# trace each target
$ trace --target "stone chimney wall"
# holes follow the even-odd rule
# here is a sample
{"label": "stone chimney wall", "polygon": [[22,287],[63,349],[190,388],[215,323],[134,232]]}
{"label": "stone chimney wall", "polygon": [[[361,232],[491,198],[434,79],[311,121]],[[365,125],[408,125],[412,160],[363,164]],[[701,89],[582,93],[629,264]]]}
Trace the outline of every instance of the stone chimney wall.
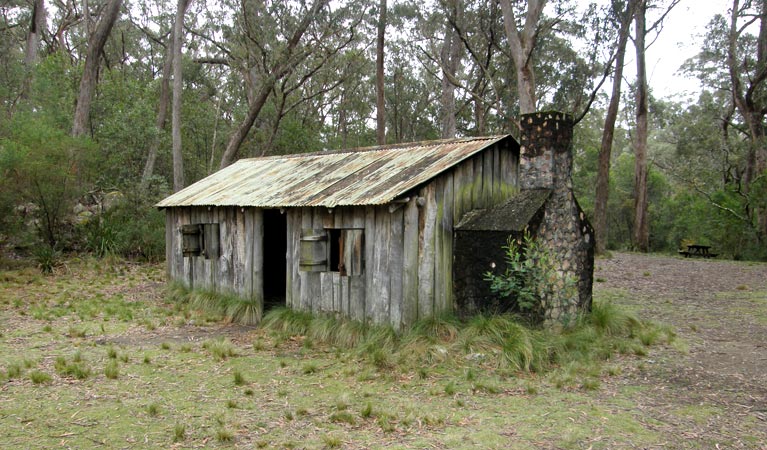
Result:
{"label": "stone chimney wall", "polygon": [[569,278],[575,282],[575,288],[562,297],[547,299],[545,322],[560,322],[567,316],[573,316],[580,311],[591,310],[594,258],[594,234],[592,228],[574,196],[572,189],[572,172],[573,156],[572,152],[573,122],[571,116],[557,112],[539,112],[521,116],[520,189],[550,189],[552,193],[545,205],[545,212],[536,236],[539,242],[551,251],[561,277],[556,292],[567,293],[565,278]]}

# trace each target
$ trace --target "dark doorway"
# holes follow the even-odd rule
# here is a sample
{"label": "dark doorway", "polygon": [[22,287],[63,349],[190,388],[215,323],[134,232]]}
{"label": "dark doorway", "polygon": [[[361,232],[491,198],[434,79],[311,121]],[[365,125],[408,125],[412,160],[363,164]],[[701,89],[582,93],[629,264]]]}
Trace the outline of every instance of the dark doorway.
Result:
{"label": "dark doorway", "polygon": [[286,292],[286,279],[287,261],[286,257],[287,247],[287,222],[286,215],[275,209],[264,209],[263,214],[264,231],[263,238],[263,246],[264,252],[263,271],[264,307],[265,311],[275,307],[285,306]]}

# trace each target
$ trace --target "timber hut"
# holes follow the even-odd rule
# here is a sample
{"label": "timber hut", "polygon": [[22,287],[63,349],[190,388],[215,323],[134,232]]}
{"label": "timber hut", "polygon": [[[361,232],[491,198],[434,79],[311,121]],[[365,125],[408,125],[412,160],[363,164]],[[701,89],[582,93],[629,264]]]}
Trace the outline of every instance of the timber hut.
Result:
{"label": "timber hut", "polygon": [[[503,264],[497,238],[534,221],[535,232],[553,248],[562,269],[577,276],[580,296],[571,300],[572,310],[590,306],[593,265],[593,234],[572,194],[570,177],[572,122],[568,116],[557,113],[536,113],[522,118],[522,146],[511,136],[465,138],[317,153],[242,159],[157,203],[166,213],[166,255],[169,278],[190,287],[228,292],[257,301],[263,306],[281,305],[309,312],[338,314],[357,320],[389,324],[398,329],[423,318],[451,311],[472,312],[498,300],[478,284],[486,284],[480,274]],[[513,203],[529,200],[529,189],[539,193],[523,216],[502,218],[515,210]],[[488,236],[495,236],[486,248],[476,245]]]}

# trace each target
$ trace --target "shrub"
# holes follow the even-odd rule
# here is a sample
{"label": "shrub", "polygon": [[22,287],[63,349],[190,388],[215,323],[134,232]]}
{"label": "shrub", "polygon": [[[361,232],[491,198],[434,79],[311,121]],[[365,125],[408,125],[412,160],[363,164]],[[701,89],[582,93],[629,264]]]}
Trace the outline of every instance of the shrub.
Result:
{"label": "shrub", "polygon": [[505,261],[507,266],[502,274],[497,275],[489,271],[485,273],[485,280],[489,282],[491,291],[515,303],[519,310],[537,322],[543,320],[548,304],[549,308],[555,303],[566,308],[576,295],[575,281],[572,277],[559,275],[553,255],[544,247],[526,230],[521,240],[517,240],[510,236],[504,249],[505,253]]}
{"label": "shrub", "polygon": [[144,190],[128,188],[124,193],[110,193],[105,196],[111,196],[113,205],[105,205],[106,210],[85,223],[82,228],[87,249],[100,258],[114,253],[124,257],[152,261],[158,261],[164,257],[165,243],[165,225],[164,216],[162,212],[153,207],[154,202],[163,194],[158,192],[148,192]]}

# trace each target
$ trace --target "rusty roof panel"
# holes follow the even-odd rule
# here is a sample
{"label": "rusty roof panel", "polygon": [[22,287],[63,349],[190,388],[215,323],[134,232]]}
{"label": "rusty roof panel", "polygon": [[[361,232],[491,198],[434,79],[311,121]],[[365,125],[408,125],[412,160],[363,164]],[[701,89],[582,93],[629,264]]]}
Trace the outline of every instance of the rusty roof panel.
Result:
{"label": "rusty roof panel", "polygon": [[245,206],[266,207],[372,205],[387,203],[411,189],[433,178],[464,160],[508,136],[495,136],[486,138],[467,138],[345,151],[246,159],[241,160],[191,185],[159,202],[156,207],[195,206]]}

